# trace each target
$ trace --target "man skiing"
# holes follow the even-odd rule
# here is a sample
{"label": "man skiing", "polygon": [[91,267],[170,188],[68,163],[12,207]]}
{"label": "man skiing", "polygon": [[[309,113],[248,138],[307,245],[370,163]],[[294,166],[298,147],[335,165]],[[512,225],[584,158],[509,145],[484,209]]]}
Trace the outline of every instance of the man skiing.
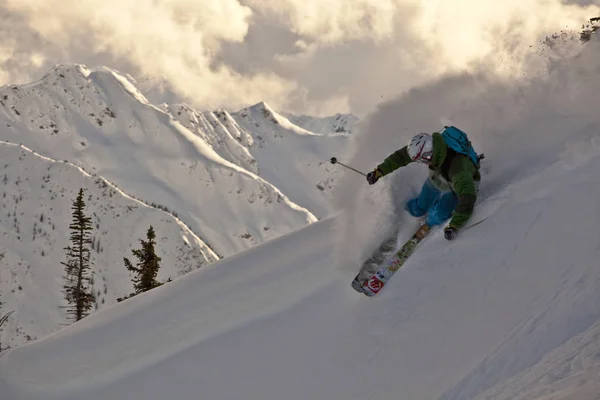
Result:
{"label": "man skiing", "polygon": [[429,177],[423,185],[420,194],[406,203],[405,208],[413,217],[421,217],[427,214],[426,223],[429,227],[441,224],[450,218],[449,224],[444,228],[444,236],[448,241],[456,238],[458,230],[463,227],[471,215],[476,201],[477,191],[481,177],[479,170],[479,161],[482,156],[478,156],[473,149],[465,133],[454,127],[445,127],[442,133],[436,132],[432,134],[420,133],[414,136],[406,146],[398,150],[388,157],[371,172],[367,174],[367,180],[370,185],[374,184],[382,177],[412,162],[420,162],[429,166]]}

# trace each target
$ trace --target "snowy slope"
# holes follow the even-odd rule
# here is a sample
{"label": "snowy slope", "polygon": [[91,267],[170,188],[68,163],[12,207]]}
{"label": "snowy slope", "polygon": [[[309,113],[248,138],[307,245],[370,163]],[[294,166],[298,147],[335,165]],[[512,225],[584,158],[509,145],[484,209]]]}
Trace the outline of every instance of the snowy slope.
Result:
{"label": "snowy slope", "polygon": [[[373,238],[394,225],[401,227],[400,240],[409,235],[417,223],[401,211],[402,202],[417,190],[426,172],[416,164],[383,179],[375,187],[367,186],[360,177],[348,173],[338,187],[344,211],[195,271],[150,292],[101,311],[57,333],[0,355],[0,391],[3,400],[142,399],[317,399],[509,399],[550,400],[596,399],[600,389],[598,351],[600,311],[600,223],[600,131],[599,102],[600,40],[589,42],[574,59],[552,65],[550,75],[525,82],[497,81],[485,75],[462,75],[438,81],[382,106],[369,119],[356,142],[352,165],[368,168],[402,144],[411,132],[438,125],[448,116],[471,133],[475,146],[486,153],[479,204],[473,219],[482,223],[461,232],[457,241],[447,242],[439,230],[432,234],[379,296],[369,300],[348,287],[360,261],[351,255],[368,251]],[[246,116],[249,125],[269,109],[265,107]],[[292,127],[294,137],[312,137],[310,133]],[[373,224],[392,216],[386,226]],[[231,158],[241,156],[231,144]],[[272,131],[274,141],[285,131]]]}
{"label": "snowy slope", "polygon": [[233,118],[246,130],[254,133],[255,146],[251,149],[252,153],[257,160],[261,176],[279,188],[300,204],[315,210],[316,215],[321,217],[331,214],[330,206],[332,197],[332,190],[341,171],[338,166],[333,167],[328,163],[332,155],[336,155],[346,150],[349,137],[346,133],[335,133],[321,134],[312,132],[292,123],[289,119],[273,110],[268,104],[263,102],[233,114]]}
{"label": "snowy slope", "polygon": [[[225,159],[260,176],[279,189],[295,203],[310,210],[319,218],[329,215],[333,188],[340,171],[338,167],[332,167],[328,160],[334,155],[344,152],[347,147],[349,139],[348,132],[338,127],[349,125],[348,120],[356,121],[351,116],[326,118],[302,117],[302,121],[310,127],[319,129],[320,134],[300,127],[262,102],[232,114],[224,110],[212,112],[199,112],[183,104],[168,105],[166,110],[187,128],[198,135]],[[343,121],[337,126],[332,122],[339,118]]]}
{"label": "snowy slope", "polygon": [[[308,398],[353,399],[437,398],[496,349],[511,349],[512,361],[528,360],[505,369],[499,360],[492,364],[497,381],[536,361],[564,341],[592,327],[600,317],[596,304],[600,287],[600,269],[589,264],[600,256],[596,238],[600,237],[600,227],[586,214],[597,210],[596,200],[600,189],[593,176],[600,171],[600,147],[595,147],[581,163],[567,167],[560,162],[536,178],[534,187],[526,180],[508,188],[510,195],[497,195],[487,201],[499,205],[485,222],[463,233],[461,240],[447,246],[440,232],[431,237],[378,298],[368,299],[350,290],[348,277],[327,267],[333,262],[330,250],[335,219],[325,220],[192,273],[143,296],[101,312],[54,335],[4,354],[0,359],[0,389],[7,399],[76,399],[163,398],[194,399],[201,393],[209,399],[304,399]],[[572,193],[585,187],[589,196],[579,198],[574,240],[540,253],[562,233],[551,227],[565,226],[568,215],[557,221],[558,212],[572,204]],[[543,334],[553,339],[533,347],[522,347],[519,343]],[[577,325],[561,324],[561,316],[579,316]],[[504,239],[494,247],[486,246],[489,237]],[[582,177],[569,183],[572,174]]]}
{"label": "snowy slope", "polygon": [[15,311],[5,327],[1,338],[3,346],[16,346],[28,340],[42,337],[63,327],[66,322],[62,291],[65,255],[63,248],[69,245],[72,201],[76,198],[79,188],[85,188],[86,214],[91,217],[93,225],[91,263],[94,276],[94,293],[97,299],[96,310],[116,303],[117,298],[131,293],[133,289],[129,273],[123,265],[123,257],[132,258],[131,249],[140,247],[139,239],[145,239],[147,230],[151,224],[157,234],[157,252],[163,261],[158,280],[179,276],[216,260],[217,255],[184,225],[171,215],[130,198],[101,178],[87,175],[74,166],[42,158],[19,146],[2,143],[0,147],[0,186],[2,198],[0,225],[0,298],[5,304],[3,309]]}
{"label": "snowy slope", "polygon": [[256,161],[248,150],[253,144],[253,137],[247,132],[243,131],[227,111],[204,112],[200,112],[185,104],[177,104],[169,105],[165,104],[165,110],[175,117],[183,126],[195,133],[211,146],[213,150],[226,160],[258,175],[258,170]]}
{"label": "snowy slope", "polygon": [[316,220],[310,211],[294,203],[276,187],[255,174],[220,156],[205,142],[185,128],[168,114],[149,104],[142,94],[124,77],[107,68],[90,70],[80,65],[71,66],[63,65],[55,68],[40,81],[29,85],[0,88],[0,139],[25,145],[49,157],[73,162],[88,171],[107,178],[132,195],[147,202],[161,205],[177,212],[181,219],[220,255],[226,256],[265,240],[296,229]]}
{"label": "snowy slope", "polygon": [[478,396],[476,400],[492,398],[499,400],[515,400],[532,399],[547,400],[551,399],[560,400],[590,400],[597,399],[600,392],[598,381],[600,374],[600,322],[597,322],[586,331],[570,339],[562,345],[544,356],[538,363],[505,382],[494,387]]}
{"label": "snowy slope", "polygon": [[[0,285],[0,301],[6,301],[6,310],[16,310],[2,337],[2,345],[17,345],[44,336],[62,327],[65,319],[60,307],[63,295],[59,291],[63,272],[60,263],[70,216],[68,207],[79,187],[90,187],[93,193],[106,175],[135,198],[175,213],[186,222],[201,221],[190,225],[205,238],[210,238],[220,255],[226,255],[315,220],[312,213],[287,200],[287,195],[260,177],[258,165],[269,165],[269,160],[257,162],[249,150],[254,147],[254,138],[271,132],[265,127],[251,132],[244,129],[225,111],[200,113],[184,105],[164,106],[163,112],[149,104],[143,95],[125,78],[110,69],[102,68],[92,71],[78,65],[62,65],[52,70],[41,81],[30,85],[0,88],[0,138],[31,146],[43,154],[73,162],[94,173],[93,178],[85,180],[80,171],[35,157],[26,157],[27,150],[16,150],[5,158],[5,193],[11,201],[5,201],[6,219],[1,220],[5,234],[0,239],[0,249],[4,249]],[[140,205],[118,206],[112,204],[113,195],[120,199],[120,191],[115,188],[95,197],[112,202],[106,206],[91,204],[93,210],[99,207],[106,213],[96,245],[112,249],[97,260],[102,272],[96,271],[110,288],[99,300],[98,308],[113,304],[117,298],[131,292],[130,279],[123,279],[122,257],[145,235],[147,226],[135,225],[136,234],[132,236],[131,223],[123,220],[123,214]],[[164,222],[153,223],[158,232],[168,229],[165,253],[163,273],[173,276],[195,269],[218,258],[211,248],[191,231],[184,235],[193,237],[191,250],[184,249],[170,226],[174,219],[165,215]],[[306,205],[326,215],[326,204],[333,180],[329,167],[321,162],[322,167],[297,172],[276,164],[295,193],[302,193],[298,200],[315,197],[315,201]],[[298,146],[293,141],[277,148],[285,165],[285,154],[302,150],[302,158],[317,165],[327,151],[340,150],[347,141],[313,134],[319,143],[316,151]],[[32,237],[34,245],[48,235],[38,217],[52,222],[55,239],[32,251],[22,231],[40,231]],[[47,292],[32,296],[33,290],[47,280],[55,283]],[[45,173],[35,175],[46,166],[57,170],[50,179]],[[54,192],[44,193],[55,182],[60,183],[59,196]],[[46,274],[39,274],[40,267],[49,263],[54,267]],[[302,130],[289,124],[284,132]],[[62,201],[60,211],[56,213],[55,201]],[[175,120],[189,128],[197,137],[184,129]],[[25,220],[23,227],[14,220]],[[23,280],[31,281],[30,285],[22,285]],[[198,183],[198,170],[203,176]]]}
{"label": "snowy slope", "polygon": [[[476,125],[484,115],[489,122],[481,136],[473,135],[488,153],[479,205],[473,219],[482,223],[463,231],[455,242],[447,242],[439,230],[433,233],[378,297],[368,299],[348,287],[356,268],[334,269],[338,255],[333,250],[344,236],[343,217],[354,212],[375,219],[392,194],[391,187],[416,167],[386,178],[376,188],[363,185],[355,197],[368,196],[370,202],[214,263],[148,293],[102,311],[51,336],[0,355],[0,392],[6,400],[162,398],[193,399],[322,399],[507,399],[594,399],[600,391],[598,372],[598,333],[600,286],[600,207],[600,119],[597,115],[600,61],[600,41],[590,43],[580,55],[545,78],[515,90],[499,84],[464,78],[448,79],[403,99],[394,113],[410,126],[419,122],[415,110],[428,100],[431,111],[442,105],[458,107],[464,125]],[[400,239],[410,233],[416,224],[403,214]],[[455,89],[458,83],[467,92],[471,85],[477,89],[459,103]],[[419,186],[406,181],[404,198]],[[365,224],[354,228],[364,235],[373,234]],[[371,129],[385,113],[385,107],[371,120]],[[477,111],[474,116],[464,116],[465,109]],[[401,115],[404,108],[413,118]]]}

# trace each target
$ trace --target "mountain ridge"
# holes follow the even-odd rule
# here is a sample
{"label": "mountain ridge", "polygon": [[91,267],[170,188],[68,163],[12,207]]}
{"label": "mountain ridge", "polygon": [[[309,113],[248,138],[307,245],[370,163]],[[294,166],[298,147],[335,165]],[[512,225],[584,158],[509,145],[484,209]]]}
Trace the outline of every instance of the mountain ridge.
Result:
{"label": "mountain ridge", "polygon": [[[24,85],[7,85],[0,88],[0,146],[7,152],[12,149],[21,156],[6,155],[4,190],[20,179],[28,181],[37,178],[21,176],[24,170],[31,169],[42,160],[56,170],[57,165],[77,169],[87,179],[63,178],[73,172],[54,172],[51,177],[61,182],[78,181],[77,187],[61,187],[62,202],[69,204],[79,187],[90,187],[90,196],[96,196],[94,190],[102,188],[106,196],[96,195],[101,199],[120,198],[123,202],[134,201],[124,209],[147,206],[167,212],[185,235],[168,234],[167,248],[188,246],[195,249],[191,258],[182,250],[179,255],[164,255],[162,278],[175,277],[317,220],[313,213],[290,200],[283,191],[259,175],[259,164],[265,169],[265,162],[257,161],[250,151],[258,133],[242,128],[231,114],[225,111],[199,112],[186,105],[152,105],[129,79],[108,67],[89,68],[81,64],[62,64],[51,68],[40,80]],[[59,287],[61,273],[60,259],[70,215],[63,213],[53,216],[54,232],[60,243],[54,251],[42,244],[44,255],[27,259],[24,252],[6,255],[0,293],[7,309],[16,311],[5,326],[3,342],[14,346],[48,334],[60,328],[64,318],[58,310],[62,300]],[[142,221],[136,222],[134,235],[129,234],[131,227],[120,215],[108,213],[102,218],[110,223],[110,229],[128,238],[117,245],[116,258],[107,258],[98,251],[94,260],[98,264],[94,274],[107,280],[108,292],[98,296],[100,309],[131,292],[130,278],[123,279],[124,270],[121,261],[145,234]],[[51,183],[45,181],[29,192],[29,199],[37,196],[41,210],[51,201],[44,193]],[[31,294],[32,287],[43,285],[42,278],[53,282],[44,301]],[[16,229],[9,220],[5,228],[5,238],[0,237],[0,248],[10,249],[15,242],[7,239],[10,229]],[[25,219],[33,221],[41,216],[32,208],[19,211]],[[50,256],[53,273],[39,273]],[[89,206],[94,215],[107,208],[94,203]],[[289,175],[286,179],[303,192],[305,188]],[[328,179],[329,169],[320,169],[322,176],[314,181]],[[36,307],[54,318],[38,318]],[[155,229],[160,235],[164,224],[155,222]],[[32,285],[22,285],[23,279],[31,280]],[[38,302],[26,301],[27,297],[37,298]],[[124,282],[115,285],[115,276]],[[307,186],[313,177],[305,176]],[[29,270],[33,271],[33,276],[26,278]],[[47,221],[50,210],[42,217]],[[256,107],[269,107],[264,102]],[[15,239],[17,244],[26,238]],[[312,186],[315,193],[322,192]]]}

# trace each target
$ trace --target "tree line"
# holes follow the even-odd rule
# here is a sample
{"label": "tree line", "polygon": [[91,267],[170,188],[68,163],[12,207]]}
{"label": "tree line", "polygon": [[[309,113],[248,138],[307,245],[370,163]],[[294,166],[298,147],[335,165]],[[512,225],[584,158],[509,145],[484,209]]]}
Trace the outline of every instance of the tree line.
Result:
{"label": "tree line", "polygon": [[[61,262],[65,267],[65,283],[63,287],[64,298],[67,303],[67,314],[71,320],[78,321],[87,316],[90,312],[95,301],[91,283],[90,249],[92,243],[91,234],[93,230],[92,219],[85,214],[85,202],[83,196],[84,190],[80,189],[77,197],[74,201],[72,207],[72,220],[69,228],[71,232],[70,237],[71,244],[65,248],[66,254],[66,262]],[[161,259],[156,253],[156,233],[151,225],[146,234],[146,240],[141,239],[141,248],[131,250],[137,260],[134,265],[127,257],[123,258],[125,268],[134,274],[132,279],[135,291],[127,296],[117,299],[121,301],[141,293],[150,290],[163,284],[157,280]]]}
{"label": "tree line", "polygon": [[[66,303],[67,318],[73,322],[78,321],[89,315],[96,300],[93,290],[93,278],[91,272],[90,254],[93,245],[92,236],[93,227],[92,220],[85,212],[84,189],[81,188],[71,206],[72,214],[69,227],[70,233],[70,245],[64,248],[66,260],[61,262],[64,267],[64,284],[62,289]],[[140,239],[141,248],[131,250],[136,260],[133,264],[127,257],[123,257],[124,268],[133,273],[132,281],[134,288],[134,292],[117,299],[119,302],[157,287],[164,283],[157,280],[161,259],[156,253],[156,234],[151,224],[146,233],[146,239]],[[13,311],[4,313],[0,312],[0,333]],[[5,349],[0,336],[0,351]],[[0,300],[0,310],[4,303]],[[0,253],[0,259],[4,256]]]}

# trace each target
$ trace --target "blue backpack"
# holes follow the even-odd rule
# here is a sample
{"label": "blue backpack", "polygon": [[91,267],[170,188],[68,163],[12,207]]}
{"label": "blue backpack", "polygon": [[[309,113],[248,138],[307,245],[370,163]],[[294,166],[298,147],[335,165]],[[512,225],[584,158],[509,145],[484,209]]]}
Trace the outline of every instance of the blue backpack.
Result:
{"label": "blue backpack", "polygon": [[442,136],[446,144],[452,149],[458,153],[468,156],[476,167],[478,170],[480,167],[480,160],[484,158],[484,154],[478,155],[471,144],[465,132],[453,126],[445,126],[441,133]]}

